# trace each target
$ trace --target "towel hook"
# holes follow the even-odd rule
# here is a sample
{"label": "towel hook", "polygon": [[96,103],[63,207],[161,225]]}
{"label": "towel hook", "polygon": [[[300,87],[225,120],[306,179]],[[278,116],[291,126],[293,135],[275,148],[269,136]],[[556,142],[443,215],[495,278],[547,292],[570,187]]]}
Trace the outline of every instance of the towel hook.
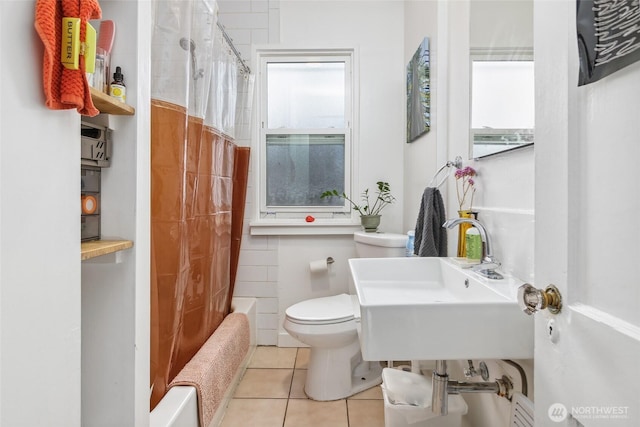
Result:
{"label": "towel hook", "polygon": [[434,175],[428,186],[433,188],[433,184],[436,180],[438,176],[443,170],[448,169],[444,175],[440,180],[435,187],[438,188],[443,184],[450,174],[450,170],[449,168],[453,166],[457,169],[462,169],[462,157],[457,155],[453,161],[447,161],[446,164],[441,167]]}

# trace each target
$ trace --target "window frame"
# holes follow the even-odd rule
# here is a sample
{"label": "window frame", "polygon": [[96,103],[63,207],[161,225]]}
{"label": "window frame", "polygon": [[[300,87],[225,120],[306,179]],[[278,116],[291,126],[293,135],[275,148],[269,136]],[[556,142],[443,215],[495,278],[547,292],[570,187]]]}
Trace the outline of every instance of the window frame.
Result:
{"label": "window frame", "polygon": [[[267,173],[266,160],[266,140],[268,135],[344,135],[344,172],[345,194],[351,194],[351,188],[357,188],[354,181],[355,137],[357,133],[355,129],[357,108],[355,104],[356,96],[355,49],[265,49],[256,51],[258,68],[257,101],[257,135],[258,159],[256,163],[258,170],[256,174],[257,178],[256,217],[260,220],[284,222],[303,218],[307,215],[312,215],[324,222],[353,223],[353,215],[351,207],[346,201],[340,206],[267,206],[266,201],[266,177]],[[313,62],[345,62],[345,119],[344,128],[277,128],[271,129],[267,127],[268,120],[267,113],[268,104],[267,87],[267,64],[272,63],[295,63]]]}

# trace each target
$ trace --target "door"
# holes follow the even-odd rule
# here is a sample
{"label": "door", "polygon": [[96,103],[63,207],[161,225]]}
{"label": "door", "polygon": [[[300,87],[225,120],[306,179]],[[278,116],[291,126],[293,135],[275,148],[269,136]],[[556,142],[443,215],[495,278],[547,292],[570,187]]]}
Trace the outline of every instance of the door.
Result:
{"label": "door", "polygon": [[640,210],[640,183],[637,164],[640,159],[640,64],[636,63],[588,86],[577,87],[578,63],[575,23],[575,1],[535,2],[536,113],[535,173],[536,195],[535,277],[538,289],[553,284],[559,288],[564,302],[561,312],[555,316],[544,310],[535,314],[535,401],[537,426],[640,426],[640,256],[640,227],[634,220]]}

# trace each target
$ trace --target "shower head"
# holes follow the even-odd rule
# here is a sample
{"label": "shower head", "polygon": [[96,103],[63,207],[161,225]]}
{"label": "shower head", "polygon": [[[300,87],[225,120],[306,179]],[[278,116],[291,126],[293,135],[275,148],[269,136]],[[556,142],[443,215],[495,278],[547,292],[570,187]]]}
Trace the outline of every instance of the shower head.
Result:
{"label": "shower head", "polygon": [[181,48],[185,50],[190,52],[191,58],[192,77],[194,81],[195,81],[204,76],[204,70],[197,67],[197,61],[196,57],[195,50],[196,45],[193,39],[189,39],[182,37],[179,42]]}
{"label": "shower head", "polygon": [[196,51],[195,50],[195,43],[192,39],[188,39],[184,37],[182,38],[181,38],[179,43],[181,47],[185,50],[192,52]]}

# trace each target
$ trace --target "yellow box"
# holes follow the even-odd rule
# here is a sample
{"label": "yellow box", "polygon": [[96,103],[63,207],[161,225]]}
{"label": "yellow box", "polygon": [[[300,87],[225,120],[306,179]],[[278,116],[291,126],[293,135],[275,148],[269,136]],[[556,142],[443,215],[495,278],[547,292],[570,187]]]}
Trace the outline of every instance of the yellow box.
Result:
{"label": "yellow box", "polygon": [[63,17],[62,20],[61,56],[61,61],[64,66],[69,69],[77,70],[79,67],[80,39],[80,18]]}
{"label": "yellow box", "polygon": [[86,39],[84,43],[85,70],[85,72],[90,73],[94,73],[95,69],[96,45],[97,42],[96,31],[91,25],[92,24],[86,23]]}

